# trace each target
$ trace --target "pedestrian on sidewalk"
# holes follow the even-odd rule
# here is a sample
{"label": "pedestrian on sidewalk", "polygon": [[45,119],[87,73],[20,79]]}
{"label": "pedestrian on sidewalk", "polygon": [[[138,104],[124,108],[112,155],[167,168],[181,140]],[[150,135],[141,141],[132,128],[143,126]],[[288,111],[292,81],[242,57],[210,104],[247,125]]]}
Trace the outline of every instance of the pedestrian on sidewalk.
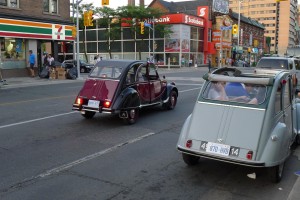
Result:
{"label": "pedestrian on sidewalk", "polygon": [[29,62],[29,68],[31,75],[31,77],[35,77],[34,69],[35,65],[35,55],[34,55],[32,50],[29,50],[29,59],[28,64]]}

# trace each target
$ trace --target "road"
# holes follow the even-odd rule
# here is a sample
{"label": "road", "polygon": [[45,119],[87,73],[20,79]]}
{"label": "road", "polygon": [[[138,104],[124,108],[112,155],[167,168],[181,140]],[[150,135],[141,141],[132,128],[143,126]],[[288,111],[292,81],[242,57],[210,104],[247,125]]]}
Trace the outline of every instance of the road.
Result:
{"label": "road", "polygon": [[[0,160],[0,200],[62,199],[66,200],[83,199],[109,199],[113,200],[124,199],[156,199],[175,200],[236,199],[243,200],[258,199],[267,200],[271,199],[278,200],[286,199],[297,178],[293,173],[300,170],[300,163],[298,159],[299,147],[296,155],[292,155],[287,162],[283,179],[279,184],[274,184],[269,181],[263,169],[255,169],[203,159],[198,165],[191,167],[186,166],[176,148],[177,140],[184,120],[191,113],[201,85],[200,78],[204,71],[166,73],[167,79],[176,81],[180,92],[177,107],[171,111],[164,111],[159,107],[143,110],[137,123],[130,126],[123,123],[118,117],[101,114],[96,115],[93,119],[87,120],[71,110],[71,106],[82,84],[81,82],[10,89],[0,91]],[[258,173],[256,179],[250,179],[246,175],[254,172]]]}

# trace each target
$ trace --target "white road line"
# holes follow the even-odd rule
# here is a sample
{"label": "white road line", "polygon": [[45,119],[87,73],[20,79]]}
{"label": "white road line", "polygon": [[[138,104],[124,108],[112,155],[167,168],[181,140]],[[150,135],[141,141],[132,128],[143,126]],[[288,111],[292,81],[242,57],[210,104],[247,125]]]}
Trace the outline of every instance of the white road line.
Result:
{"label": "white road line", "polygon": [[121,143],[106,149],[95,153],[84,157],[64,165],[54,168],[38,175],[33,178],[44,178],[44,177],[52,175],[68,169],[80,164],[96,158],[113,151],[123,146],[134,143],[151,136],[156,134],[158,133],[148,133],[148,134],[132,139],[123,143]]}
{"label": "white road line", "polygon": [[[79,111],[74,111],[72,112],[64,113],[50,116],[34,119],[21,122],[14,123],[12,124],[4,125],[0,126],[0,130],[1,129],[14,126],[24,124],[30,123],[43,120],[53,118],[62,116],[71,114],[76,113]],[[202,87],[197,87],[199,88],[194,88],[186,90],[178,91],[181,93],[187,92],[195,90],[198,90]]]}
{"label": "white road line", "polygon": [[11,124],[0,126],[0,129],[9,127],[19,125],[33,122],[38,121],[44,120],[46,119],[53,118],[66,115],[72,114],[77,112],[78,111],[74,111],[72,112],[64,113],[50,116],[46,117],[39,118],[31,120],[29,120],[21,122]]}

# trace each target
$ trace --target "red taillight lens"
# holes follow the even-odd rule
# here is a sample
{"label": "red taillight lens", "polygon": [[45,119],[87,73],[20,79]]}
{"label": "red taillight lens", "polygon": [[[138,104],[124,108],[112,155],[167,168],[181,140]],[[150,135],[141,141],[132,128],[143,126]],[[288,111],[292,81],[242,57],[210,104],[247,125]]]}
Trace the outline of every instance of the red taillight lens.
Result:
{"label": "red taillight lens", "polygon": [[111,106],[111,102],[107,100],[105,100],[103,104],[103,105],[105,108],[109,108]]}
{"label": "red taillight lens", "polygon": [[83,103],[83,99],[81,98],[77,98],[76,102],[78,105],[82,105]]}
{"label": "red taillight lens", "polygon": [[246,156],[246,157],[248,160],[252,160],[253,152],[254,151],[249,151]]}
{"label": "red taillight lens", "polygon": [[187,148],[191,148],[192,146],[192,140],[187,140],[186,145]]}

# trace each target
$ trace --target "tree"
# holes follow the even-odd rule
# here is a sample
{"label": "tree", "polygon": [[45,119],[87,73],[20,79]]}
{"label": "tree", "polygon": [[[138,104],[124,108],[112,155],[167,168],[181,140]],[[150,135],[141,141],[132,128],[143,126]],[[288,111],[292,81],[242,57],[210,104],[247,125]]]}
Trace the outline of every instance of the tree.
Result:
{"label": "tree", "polygon": [[[137,43],[137,42],[136,38],[141,38],[142,42],[137,45],[138,50],[139,54],[139,59],[141,59],[141,46],[144,45],[148,45],[144,43],[144,39],[146,39],[148,34],[149,34],[150,28],[146,28],[144,34],[140,34],[140,23],[145,21],[147,19],[152,20],[152,19],[161,17],[164,14],[160,10],[149,7],[143,7],[137,6],[139,7],[133,6],[123,6],[117,8],[117,12],[119,16],[122,20],[121,21],[125,23],[130,24],[131,32],[133,36],[135,43]],[[171,32],[168,25],[158,25],[156,30],[160,30],[162,32],[167,35]],[[137,37],[134,37],[136,35]]]}
{"label": "tree", "polygon": [[121,34],[121,29],[119,17],[118,13],[114,9],[104,6],[105,7],[96,8],[94,12],[99,18],[99,25],[105,27],[106,29],[106,33],[105,35],[107,47],[108,54],[109,52],[110,59],[112,59],[111,48],[111,44]]}

